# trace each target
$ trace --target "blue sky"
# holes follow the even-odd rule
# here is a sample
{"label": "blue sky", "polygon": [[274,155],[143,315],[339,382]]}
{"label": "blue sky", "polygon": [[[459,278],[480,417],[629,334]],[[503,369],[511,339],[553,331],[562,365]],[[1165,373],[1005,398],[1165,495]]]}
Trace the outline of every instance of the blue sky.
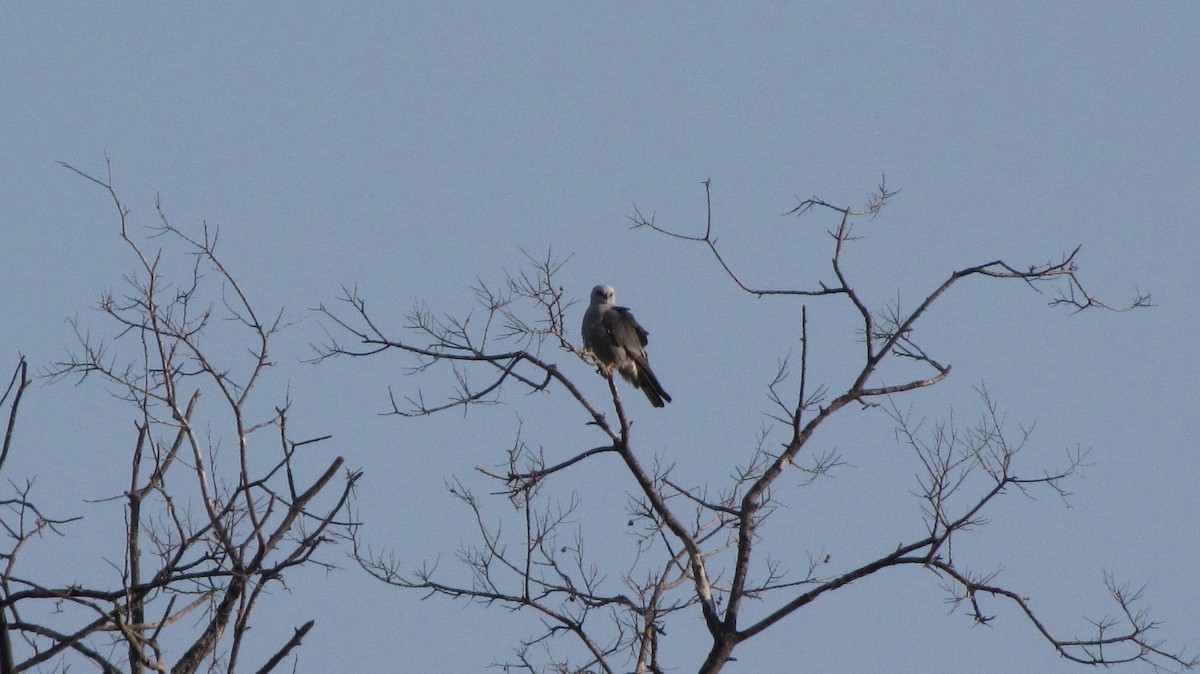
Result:
{"label": "blue sky", "polygon": [[[1200,368],[1187,354],[1197,332],[1200,243],[1195,206],[1200,130],[1200,11],[1192,4],[876,3],[535,5],[529,3],[290,5],[98,3],[69,7],[32,3],[8,7],[0,33],[0,142],[5,154],[0,179],[0,359],[51,363],[73,342],[66,316],[103,331],[96,300],[133,268],[105,195],[55,162],[100,172],[107,152],[135,224],[151,224],[155,193],[179,226],[218,225],[226,261],[260,306],[301,321],[285,337],[269,391],[295,399],[294,420],[313,435],[333,433],[333,451],[367,471],[359,494],[367,535],[412,561],[448,559],[471,532],[441,480],[501,461],[518,423],[550,455],[563,457],[596,441],[571,420],[547,418],[547,403],[511,391],[511,404],[470,415],[412,421],[383,416],[387,387],[410,388],[397,358],[305,365],[321,329],[307,311],[353,283],[396,328],[415,300],[445,312],[466,310],[475,278],[496,282],[525,263],[521,250],[573,255],[559,280],[581,301],[595,283],[610,283],[652,333],[652,360],[676,402],[661,412],[634,405],[642,454],[659,454],[696,482],[726,477],[753,446],[777,359],[795,348],[799,303],[742,295],[701,250],[627,227],[635,205],[665,226],[698,234],[705,215],[702,181],[711,180],[716,232],[730,261],[756,286],[811,286],[829,276],[828,216],[782,217],[801,196],[859,205],[883,176],[902,192],[881,216],[864,224],[846,263],[873,306],[919,298],[957,268],[1001,258],[1019,265],[1046,262],[1082,243],[1083,280],[1114,303],[1149,290],[1158,307],[1126,315],[1058,312],[1022,286],[971,280],[927,317],[925,339],[954,370],[949,382],[910,401],[929,417],[978,414],[971,388],[984,382],[1015,423],[1036,424],[1029,472],[1056,465],[1065,447],[1091,448],[1091,462],[1067,509],[1054,497],[1002,499],[968,553],[1031,597],[1066,633],[1084,628],[1079,616],[1106,613],[1101,573],[1147,585],[1146,598],[1172,642],[1196,644],[1200,521],[1194,509]],[[1074,672],[1009,608],[985,629],[947,610],[932,575],[909,571],[879,576],[825,598],[742,650],[728,671]],[[318,618],[301,654],[299,671],[391,671],[479,671],[536,628],[531,618],[388,591],[346,565],[342,572],[299,579],[260,609],[264,627],[290,635],[292,613]],[[825,551],[847,563],[890,547],[921,527],[910,462],[881,415],[849,410],[819,445],[837,448],[850,463],[835,478],[787,493],[794,545],[778,542],[778,555]],[[35,387],[8,479],[37,474],[47,497],[102,521],[120,511],[93,512],[77,499],[110,495],[130,443],[131,414],[93,385]],[[836,387],[855,339],[843,306],[809,301],[815,373]],[[622,517],[627,484],[616,471],[576,485],[589,512]],[[695,668],[694,642],[681,634],[673,647],[680,672]],[[573,376],[597,396],[604,383],[573,362]]]}

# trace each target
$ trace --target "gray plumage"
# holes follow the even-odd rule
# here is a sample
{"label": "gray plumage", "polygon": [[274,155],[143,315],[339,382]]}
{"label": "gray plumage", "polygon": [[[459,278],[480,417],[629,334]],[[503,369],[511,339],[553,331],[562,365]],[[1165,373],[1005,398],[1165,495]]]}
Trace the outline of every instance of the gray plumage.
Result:
{"label": "gray plumage", "polygon": [[583,317],[582,326],[582,336],[584,345],[602,364],[607,370],[615,369],[630,383],[643,391],[650,402],[656,408],[662,407],[672,399],[660,384],[650,367],[645,350],[648,334],[637,322],[628,308],[615,306],[615,291],[611,286],[597,285],[591,291],[590,304]]}

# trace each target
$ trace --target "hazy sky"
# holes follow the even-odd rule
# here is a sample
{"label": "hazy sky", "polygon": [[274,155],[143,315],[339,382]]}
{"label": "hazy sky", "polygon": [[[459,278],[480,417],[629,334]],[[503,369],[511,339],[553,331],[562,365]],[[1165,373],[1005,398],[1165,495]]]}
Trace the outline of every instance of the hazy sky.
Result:
{"label": "hazy sky", "polygon": [[[325,451],[365,470],[359,503],[367,537],[414,565],[431,558],[451,569],[458,542],[471,542],[468,514],[444,492],[441,481],[455,474],[487,491],[472,468],[499,463],[522,420],[528,441],[561,458],[599,441],[576,411],[510,388],[505,406],[428,421],[383,417],[388,386],[411,392],[400,358],[305,365],[321,329],[306,309],[336,298],[341,284],[355,284],[393,328],[416,300],[448,312],[468,309],[475,279],[497,282],[526,263],[521,251],[572,255],[559,280],[582,303],[596,283],[609,283],[651,332],[652,362],[676,402],[659,411],[630,394],[641,456],[661,455],[686,482],[716,484],[745,461],[765,420],[766,390],[779,359],[795,349],[800,303],[741,294],[702,250],[627,227],[635,205],[665,226],[699,234],[705,217],[703,181],[711,179],[715,228],[730,262],[757,286],[809,287],[829,278],[829,216],[783,217],[800,196],[861,205],[883,175],[901,194],[879,218],[863,222],[846,264],[873,307],[919,299],[955,269],[1000,258],[1021,266],[1049,261],[1081,244],[1082,279],[1115,304],[1148,290],[1158,307],[1129,314],[1068,314],[1021,285],[970,280],[930,314],[921,335],[953,373],[944,385],[909,398],[919,415],[972,419],[980,412],[971,388],[984,382],[1016,426],[1037,424],[1023,465],[1030,476],[1059,465],[1065,448],[1091,448],[1090,463],[1067,508],[1056,498],[1004,497],[959,552],[1031,598],[1053,628],[1070,635],[1107,612],[1102,573],[1139,584],[1170,642],[1200,644],[1197,482],[1200,370],[1191,356],[1200,316],[1200,240],[1194,199],[1200,186],[1200,10],[1193,3],[833,3],[712,4],[330,3],[168,5],[160,3],[9,4],[0,23],[0,301],[0,366],[52,363],[73,343],[69,315],[106,336],[116,331],[92,308],[133,266],[104,193],[55,162],[101,172],[106,152],[135,225],[151,224],[156,193],[179,227],[220,226],[224,257],[259,306],[301,320],[285,338],[264,395],[280,400],[290,390],[298,435],[334,434]],[[1082,669],[1061,660],[1010,605],[990,604],[998,618],[986,628],[949,609],[933,574],[908,570],[878,575],[823,598],[738,651],[730,672],[1068,672]],[[538,629],[534,617],[395,591],[368,580],[335,553],[339,573],[302,575],[260,607],[262,630],[286,634],[310,615],[318,620],[300,652],[299,671],[478,672]],[[832,478],[801,489],[799,475],[781,483],[786,530],[804,533],[773,548],[794,569],[813,551],[848,569],[922,535],[913,464],[880,412],[849,410],[813,446],[838,449],[849,463]],[[81,502],[118,491],[135,416],[94,384],[33,388],[7,480],[37,475],[44,497],[68,513],[120,524],[118,502],[105,510]],[[838,299],[809,301],[814,374],[833,388],[845,384],[857,338]],[[598,462],[587,481],[572,482],[591,516],[622,518],[630,483],[611,463]],[[666,646],[678,671],[694,671],[704,644],[698,612],[694,624],[677,623]],[[589,394],[602,396],[603,381],[564,353],[559,360]]]}

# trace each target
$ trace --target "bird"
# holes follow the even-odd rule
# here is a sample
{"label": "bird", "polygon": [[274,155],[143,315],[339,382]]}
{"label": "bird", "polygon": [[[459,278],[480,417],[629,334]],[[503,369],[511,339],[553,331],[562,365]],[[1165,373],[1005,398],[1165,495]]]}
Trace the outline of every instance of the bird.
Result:
{"label": "bird", "polygon": [[650,367],[645,349],[648,341],[648,333],[636,320],[628,308],[615,305],[615,289],[607,285],[597,285],[591,290],[590,303],[584,314],[581,328],[584,347],[593,354],[604,367],[606,373],[616,368],[622,377],[644,393],[653,407],[660,408],[673,399],[662,386]]}

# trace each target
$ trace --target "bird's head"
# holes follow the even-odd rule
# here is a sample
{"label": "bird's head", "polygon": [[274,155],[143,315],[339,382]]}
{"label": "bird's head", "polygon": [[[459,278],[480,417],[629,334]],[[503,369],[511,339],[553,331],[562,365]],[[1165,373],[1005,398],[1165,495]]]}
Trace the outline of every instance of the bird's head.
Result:
{"label": "bird's head", "polygon": [[615,291],[612,286],[604,285],[596,285],[591,292],[591,303],[599,305],[611,305],[615,303]]}

